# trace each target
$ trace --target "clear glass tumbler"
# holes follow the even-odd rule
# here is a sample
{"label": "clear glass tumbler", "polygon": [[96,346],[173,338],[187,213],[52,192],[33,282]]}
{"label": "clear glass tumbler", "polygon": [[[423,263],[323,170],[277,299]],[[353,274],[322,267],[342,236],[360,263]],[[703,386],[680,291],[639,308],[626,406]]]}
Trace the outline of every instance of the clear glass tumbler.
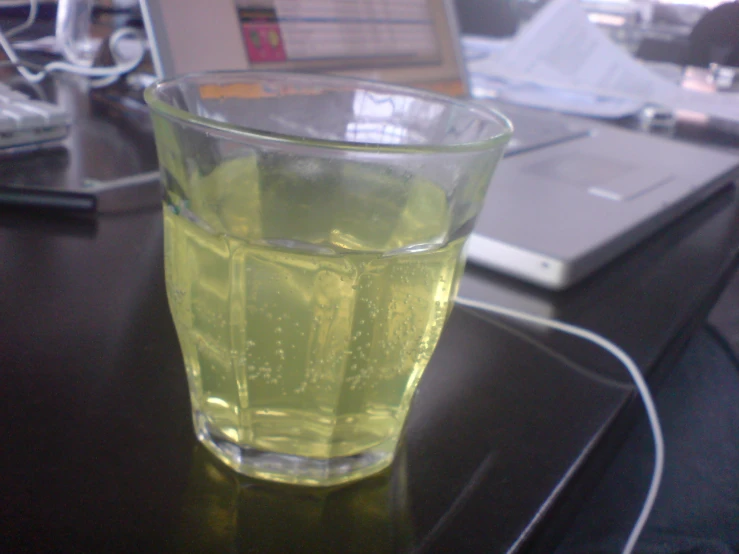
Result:
{"label": "clear glass tumbler", "polygon": [[433,352],[450,310],[464,263],[464,245],[482,205],[484,194],[513,129],[503,116],[473,104],[424,91],[340,77],[261,72],[216,72],[182,76],[150,86],[144,95],[151,109],[164,188],[165,262],[168,299],[185,360],[196,432],[201,442],[227,465],[248,476],[289,483],[325,486],[351,481],[380,471],[391,464],[415,388]]}

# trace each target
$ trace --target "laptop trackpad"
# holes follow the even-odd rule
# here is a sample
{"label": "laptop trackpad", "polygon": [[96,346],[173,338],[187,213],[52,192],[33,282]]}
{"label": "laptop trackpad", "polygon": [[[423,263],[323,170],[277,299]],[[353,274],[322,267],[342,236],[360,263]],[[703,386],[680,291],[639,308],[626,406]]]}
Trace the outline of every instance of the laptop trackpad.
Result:
{"label": "laptop trackpad", "polygon": [[667,169],[656,167],[646,167],[631,163],[627,160],[610,158],[603,156],[572,152],[540,161],[526,167],[526,171],[545,178],[581,188],[593,195],[615,201],[627,201],[670,181],[673,177]]}

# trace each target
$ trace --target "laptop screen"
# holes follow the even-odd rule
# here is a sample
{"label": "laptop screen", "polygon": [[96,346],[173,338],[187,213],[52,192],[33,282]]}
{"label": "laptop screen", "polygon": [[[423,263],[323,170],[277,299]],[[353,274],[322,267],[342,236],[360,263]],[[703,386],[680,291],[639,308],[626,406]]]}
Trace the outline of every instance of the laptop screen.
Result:
{"label": "laptop screen", "polygon": [[457,96],[467,95],[467,88],[453,8],[448,0],[143,0],[142,5],[158,76],[167,77],[187,72],[227,69],[252,69],[334,73],[415,86]]}

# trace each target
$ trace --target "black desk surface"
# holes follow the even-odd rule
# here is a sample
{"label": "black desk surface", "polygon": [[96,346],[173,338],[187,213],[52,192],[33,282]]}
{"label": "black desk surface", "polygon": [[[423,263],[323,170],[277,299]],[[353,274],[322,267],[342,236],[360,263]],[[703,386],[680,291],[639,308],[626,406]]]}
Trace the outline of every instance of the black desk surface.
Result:
{"label": "black desk surface", "polygon": [[[393,470],[343,489],[317,490],[272,485],[237,477],[197,445],[192,428],[183,363],[165,298],[162,259],[162,226],[158,209],[103,215],[91,220],[68,219],[4,209],[0,213],[0,401],[3,453],[0,464],[0,534],[8,552],[256,552],[550,552],[582,494],[587,492],[639,410],[626,374],[607,354],[572,338],[455,309],[415,399],[404,442]],[[739,198],[727,189],[572,290],[555,295],[470,267],[463,288],[480,283],[494,296],[594,330],[621,345],[657,384],[661,373],[669,369],[694,328],[700,324],[734,268],[739,250]],[[148,169],[153,153],[150,142],[124,132],[104,117],[82,109],[61,172],[70,180],[81,165],[101,175],[115,165],[117,171]],[[40,152],[28,164],[38,170],[55,161]]]}

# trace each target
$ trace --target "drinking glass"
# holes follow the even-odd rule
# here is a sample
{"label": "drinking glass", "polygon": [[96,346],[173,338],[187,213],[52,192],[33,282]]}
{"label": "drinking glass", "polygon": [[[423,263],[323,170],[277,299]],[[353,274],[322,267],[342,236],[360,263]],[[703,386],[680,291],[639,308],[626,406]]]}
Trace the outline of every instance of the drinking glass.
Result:
{"label": "drinking glass", "polygon": [[390,466],[416,386],[434,350],[450,310],[464,266],[464,244],[473,227],[490,180],[512,131],[506,118],[475,104],[420,90],[341,77],[263,72],[212,72],[181,76],[152,85],[144,94],[151,110],[164,189],[165,269],[168,300],[185,361],[195,429],[199,440],[227,465],[248,476],[287,483],[324,486],[350,482]]}

